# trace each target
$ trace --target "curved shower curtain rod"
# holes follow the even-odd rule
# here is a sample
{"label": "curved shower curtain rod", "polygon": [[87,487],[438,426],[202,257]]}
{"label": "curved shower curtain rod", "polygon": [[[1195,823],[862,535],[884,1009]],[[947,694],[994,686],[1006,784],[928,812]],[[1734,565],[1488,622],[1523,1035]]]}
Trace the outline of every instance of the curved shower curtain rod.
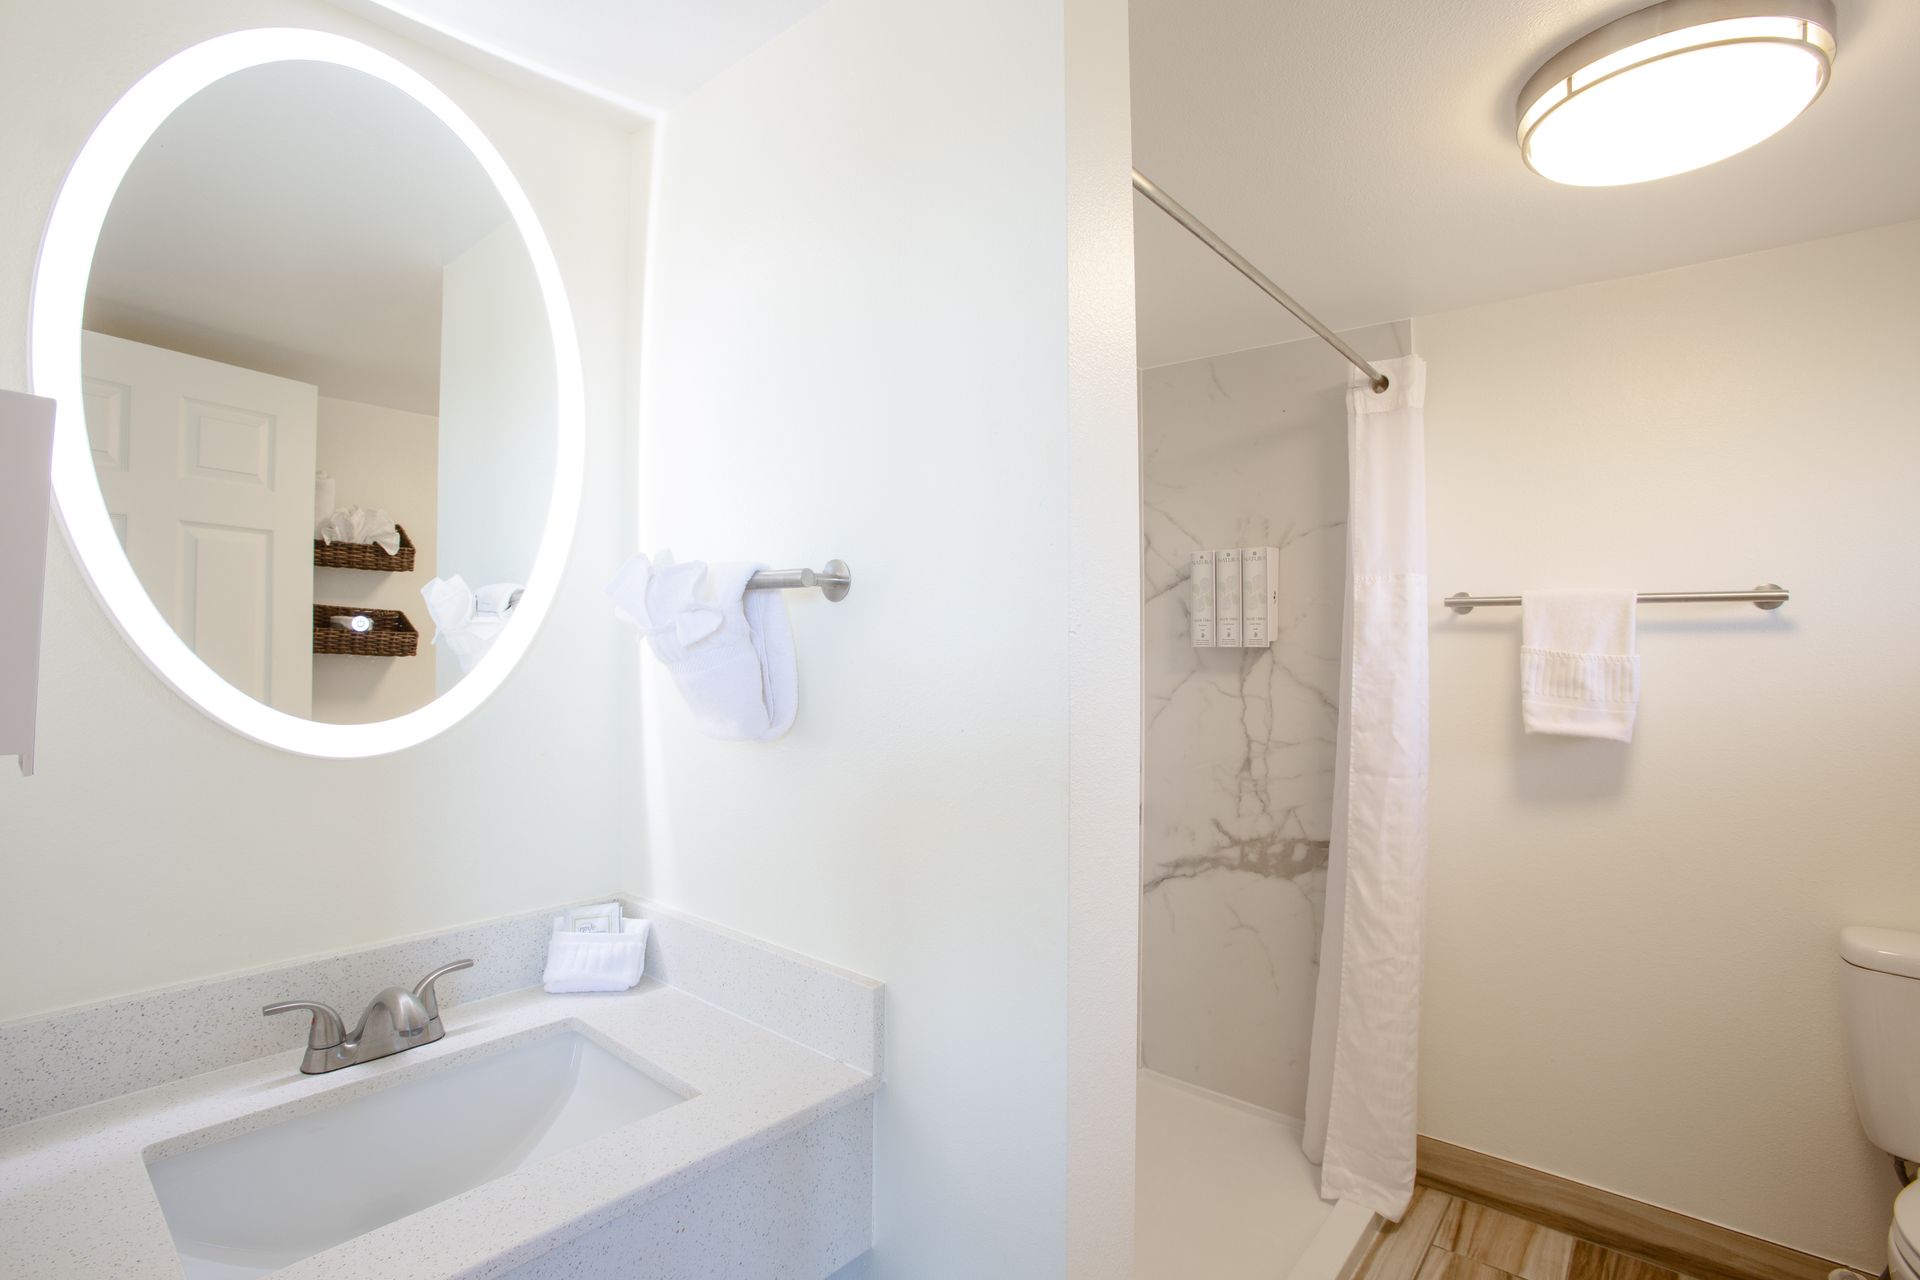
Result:
{"label": "curved shower curtain rod", "polygon": [[1367,377],[1373,390],[1378,393],[1388,389],[1389,380],[1345,342],[1203,223],[1134,167],[1131,172],[1133,188],[1159,208],[1287,310]]}

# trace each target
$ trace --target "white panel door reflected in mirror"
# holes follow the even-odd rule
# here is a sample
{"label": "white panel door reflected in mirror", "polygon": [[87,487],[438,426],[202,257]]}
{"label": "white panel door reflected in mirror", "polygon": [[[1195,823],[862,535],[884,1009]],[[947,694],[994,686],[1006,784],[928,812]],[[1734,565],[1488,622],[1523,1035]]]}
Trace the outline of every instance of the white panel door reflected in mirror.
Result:
{"label": "white panel door reflected in mirror", "polygon": [[204,710],[250,736],[314,755],[367,755],[411,744],[453,723],[499,683],[552,594],[577,506],[581,436],[578,355],[551,251],[504,162],[454,104],[403,65],[367,47],[314,31],[240,32],[181,53],[128,92],[88,143],[55,208],[35,294],[35,387],[61,401],[54,476],[64,524],[101,599],[152,666]]}

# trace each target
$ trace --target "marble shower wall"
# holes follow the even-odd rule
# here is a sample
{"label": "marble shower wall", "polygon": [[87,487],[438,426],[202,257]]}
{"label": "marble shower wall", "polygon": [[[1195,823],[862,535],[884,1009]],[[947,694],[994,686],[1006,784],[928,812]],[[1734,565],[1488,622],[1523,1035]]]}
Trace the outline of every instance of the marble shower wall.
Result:
{"label": "marble shower wall", "polygon": [[[1345,364],[1315,339],[1142,371],[1145,726],[1141,1058],[1145,1067],[1284,1114],[1303,1114],[1331,814],[1346,531]],[[1194,649],[1188,641],[1187,578],[1194,549],[1277,546],[1279,610],[1271,649]],[[1410,326],[1379,326],[1343,335],[1369,359],[1405,353]]]}

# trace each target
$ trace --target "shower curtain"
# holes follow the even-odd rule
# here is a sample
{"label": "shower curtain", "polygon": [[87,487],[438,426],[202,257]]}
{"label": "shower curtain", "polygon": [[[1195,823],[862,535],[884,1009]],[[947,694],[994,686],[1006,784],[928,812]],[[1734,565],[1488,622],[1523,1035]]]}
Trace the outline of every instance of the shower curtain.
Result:
{"label": "shower curtain", "polygon": [[1303,1145],[1321,1171],[1323,1198],[1353,1200],[1397,1222],[1412,1195],[1415,1169],[1417,1053],[1425,904],[1428,788],[1428,653],[1423,401],[1426,365],[1411,356],[1378,364],[1390,387],[1377,394],[1357,372],[1348,389],[1350,493],[1348,567],[1332,831]]}

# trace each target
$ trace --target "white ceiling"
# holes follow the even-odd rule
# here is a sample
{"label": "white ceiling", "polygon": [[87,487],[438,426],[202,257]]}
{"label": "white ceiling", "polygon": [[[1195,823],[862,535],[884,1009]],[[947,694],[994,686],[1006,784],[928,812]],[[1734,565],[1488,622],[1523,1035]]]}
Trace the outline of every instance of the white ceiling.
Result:
{"label": "white ceiling", "polygon": [[[1704,170],[1641,186],[1606,189],[1563,188],[1532,175],[1520,162],[1511,124],[1515,94],[1537,65],[1571,39],[1643,4],[1634,0],[1131,0],[1135,164],[1335,329],[1697,262],[1920,216],[1920,1],[1838,0],[1840,50],[1831,87],[1800,122],[1749,152]],[[1306,331],[1145,201],[1136,197],[1140,363],[1149,366],[1297,338]]]}
{"label": "white ceiling", "polygon": [[108,214],[89,280],[88,327],[318,385],[324,394],[423,413],[438,411],[442,267],[510,217],[489,179],[461,142],[424,108],[397,90],[357,71],[314,63],[281,63],[228,76],[195,96],[165,121],[130,169]]}
{"label": "white ceiling", "polygon": [[339,0],[346,6],[379,18],[378,10],[634,113],[656,119],[697,88],[822,5],[825,0],[539,0]]}
{"label": "white ceiling", "polygon": [[[1756,149],[1705,170],[1635,187],[1575,190],[1543,181],[1522,166],[1513,137],[1513,99],[1530,72],[1567,42],[1647,0],[1131,0],[1135,163],[1334,328],[1348,328],[1581,283],[1648,272],[1920,216],[1920,76],[1909,62],[1920,50],[1920,0],[1838,0],[1840,51],[1832,87],[1801,121]],[[472,47],[631,112],[655,115],[822,4],[818,0],[336,0],[405,28]],[[1297,338],[1306,331],[1143,200],[1136,199],[1140,363],[1149,366]]]}

